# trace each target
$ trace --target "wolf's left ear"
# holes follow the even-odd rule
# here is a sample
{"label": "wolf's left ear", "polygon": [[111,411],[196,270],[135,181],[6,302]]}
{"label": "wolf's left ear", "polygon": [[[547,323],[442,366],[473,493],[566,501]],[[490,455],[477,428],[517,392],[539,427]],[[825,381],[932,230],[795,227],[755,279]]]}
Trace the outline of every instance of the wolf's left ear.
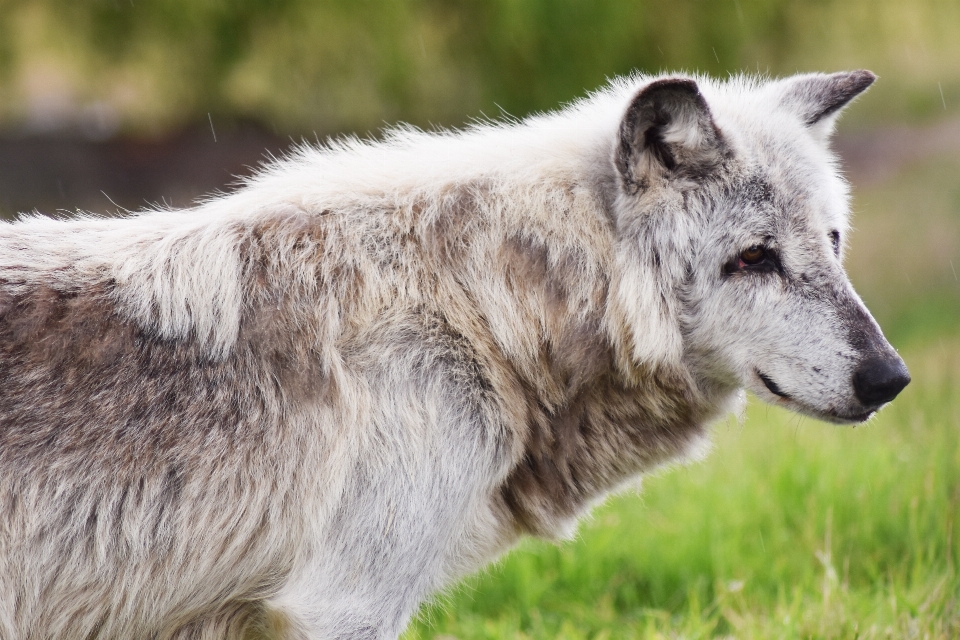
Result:
{"label": "wolf's left ear", "polygon": [[844,107],[873,84],[878,76],[867,70],[859,70],[829,74],[809,74],[797,76],[779,82],[781,92],[780,101],[782,105],[797,114],[813,133],[822,139],[826,139],[832,131],[837,117]]}
{"label": "wolf's left ear", "polygon": [[646,188],[652,176],[689,177],[700,176],[722,160],[723,140],[696,82],[686,78],[668,78],[655,81],[640,90],[629,106],[621,122],[614,161],[622,180],[623,187],[629,193],[636,193]]}

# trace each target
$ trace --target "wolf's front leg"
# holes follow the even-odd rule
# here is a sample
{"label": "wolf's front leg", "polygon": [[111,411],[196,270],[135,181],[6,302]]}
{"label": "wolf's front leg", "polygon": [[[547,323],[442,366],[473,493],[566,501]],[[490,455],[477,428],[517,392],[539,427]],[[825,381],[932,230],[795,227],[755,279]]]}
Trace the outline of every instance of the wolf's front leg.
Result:
{"label": "wolf's front leg", "polygon": [[[285,614],[305,638],[382,639],[398,637],[423,601],[459,577],[485,564],[501,549],[514,530],[496,515],[495,494],[511,463],[502,435],[488,389],[478,377],[474,361],[445,339],[442,329],[422,327],[423,318],[413,318],[402,335],[417,338],[406,344],[383,344],[379,330],[363,337],[363,349],[352,353],[347,365],[353,375],[339,384],[353,384],[348,397],[367,406],[344,414],[363,416],[361,424],[342,424],[336,429],[355,443],[337,472],[345,475],[342,492],[317,527],[315,543],[271,605]],[[324,472],[318,474],[317,491],[323,491]],[[397,328],[385,332],[395,337]]]}

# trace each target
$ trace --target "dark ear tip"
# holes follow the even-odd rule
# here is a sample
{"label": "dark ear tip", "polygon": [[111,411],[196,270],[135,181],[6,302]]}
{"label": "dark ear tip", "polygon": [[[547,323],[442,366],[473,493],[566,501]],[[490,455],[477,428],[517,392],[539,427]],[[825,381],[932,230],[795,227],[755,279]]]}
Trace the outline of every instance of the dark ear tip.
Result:
{"label": "dark ear tip", "polygon": [[640,95],[663,92],[674,91],[680,93],[685,93],[694,96],[700,96],[700,91],[698,85],[694,80],[686,78],[664,78],[653,81],[641,90]]}
{"label": "dark ear tip", "polygon": [[661,105],[665,103],[682,104],[692,104],[701,109],[707,109],[705,100],[696,81],[688,78],[678,78],[674,77],[655,80],[641,89],[635,98],[633,104],[634,106],[645,105]]}
{"label": "dark ear tip", "polygon": [[864,91],[869,87],[877,80],[878,76],[869,70],[858,70],[847,73],[847,81],[849,82],[851,89],[858,93]]}

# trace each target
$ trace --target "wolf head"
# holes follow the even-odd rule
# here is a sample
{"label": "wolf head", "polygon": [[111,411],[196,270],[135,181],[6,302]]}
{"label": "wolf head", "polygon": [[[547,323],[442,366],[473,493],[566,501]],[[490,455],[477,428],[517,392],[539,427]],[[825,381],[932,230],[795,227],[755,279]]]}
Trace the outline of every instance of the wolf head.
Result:
{"label": "wolf head", "polygon": [[634,95],[621,121],[612,160],[618,177],[615,210],[622,260],[635,262],[639,273],[649,274],[634,292],[623,286],[615,295],[632,296],[633,357],[652,366],[680,366],[704,385],[745,387],[766,400],[827,421],[850,424],[865,420],[904,388],[910,379],[905,366],[851,286],[841,264],[848,227],[848,189],[826,144],[838,112],[876,80],[868,70],[829,75],[811,74],[759,85],[737,80],[722,85],[686,78],[661,78],[645,85]]}

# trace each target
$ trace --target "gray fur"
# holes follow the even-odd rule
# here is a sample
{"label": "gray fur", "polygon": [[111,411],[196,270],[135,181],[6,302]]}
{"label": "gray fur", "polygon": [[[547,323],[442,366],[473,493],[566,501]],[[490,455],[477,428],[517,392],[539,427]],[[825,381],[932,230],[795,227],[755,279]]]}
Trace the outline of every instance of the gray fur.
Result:
{"label": "gray fur", "polygon": [[[21,220],[0,230],[0,638],[390,638],[398,636],[421,601],[494,558],[526,534],[566,537],[590,506],[647,471],[704,452],[709,423],[734,408],[746,387],[766,400],[835,422],[860,422],[880,407],[861,405],[851,379],[869,357],[903,367],[844,276],[840,260],[847,229],[847,190],[825,141],[838,111],[873,80],[867,71],[768,82],[678,77],[624,79],[558,113],[455,133],[427,134],[398,128],[382,144],[347,140],[321,148],[304,148],[253,178],[243,190],[186,211],[152,211],[125,219]],[[750,245],[764,245],[771,260],[745,267],[740,257]]]}

